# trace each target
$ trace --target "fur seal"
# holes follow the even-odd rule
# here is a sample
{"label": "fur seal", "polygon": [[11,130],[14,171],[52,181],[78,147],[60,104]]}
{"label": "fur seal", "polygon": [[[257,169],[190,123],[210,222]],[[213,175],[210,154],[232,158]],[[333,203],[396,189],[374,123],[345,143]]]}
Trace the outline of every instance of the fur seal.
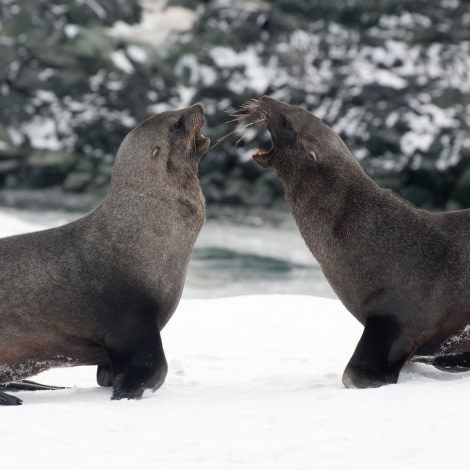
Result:
{"label": "fur seal", "polygon": [[252,158],[263,168],[274,168],[285,189],[285,195],[302,236],[310,250],[319,263],[325,276],[344,305],[364,327],[364,331],[343,375],[343,382],[346,387],[364,388],[396,383],[402,366],[411,359],[454,370],[470,367],[470,209],[439,214],[416,208],[389,190],[380,188],[362,169],[339,136],[321,120],[300,107],[289,105],[265,96],[246,105],[240,117],[257,116],[271,133],[273,148],[267,152],[256,151]]}
{"label": "fur seal", "polygon": [[[147,387],[154,390],[161,386],[166,376],[167,368],[160,332],[175,311],[182,292],[188,265],[196,239],[205,219],[205,204],[197,176],[199,160],[209,148],[210,140],[199,133],[205,121],[203,106],[198,104],[181,110],[164,112],[148,119],[131,131],[122,142],[117,154],[109,189],[102,203],[92,212],[76,221],[57,228],[0,239],[0,383],[17,382],[54,366],[98,365],[98,384],[113,386],[112,399],[139,398]],[[0,391],[0,404],[13,405],[21,403],[14,397]]]}

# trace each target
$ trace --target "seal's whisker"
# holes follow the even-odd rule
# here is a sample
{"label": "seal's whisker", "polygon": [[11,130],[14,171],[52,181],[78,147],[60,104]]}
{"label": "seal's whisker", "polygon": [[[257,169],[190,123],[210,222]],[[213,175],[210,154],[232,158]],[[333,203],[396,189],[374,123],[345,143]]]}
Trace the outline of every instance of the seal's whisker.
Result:
{"label": "seal's whisker", "polygon": [[243,104],[239,108],[232,111],[230,115],[235,119],[228,121],[231,122],[246,119],[258,114],[259,104],[259,100],[253,99],[248,102]]}
{"label": "seal's whisker", "polygon": [[255,99],[252,99],[245,103],[240,106],[240,109],[249,109],[258,108],[259,106],[259,100]]}
{"label": "seal's whisker", "polygon": [[215,147],[228,137],[237,132],[239,130],[238,128],[221,137],[209,148],[212,149]]}
{"label": "seal's whisker", "polygon": [[250,130],[249,128],[248,130],[246,130],[240,138],[235,142],[235,146],[237,147],[242,140],[243,140]]}
{"label": "seal's whisker", "polygon": [[246,119],[251,117],[255,115],[256,114],[254,111],[253,113],[247,114],[236,114],[230,115],[235,118],[231,120],[226,122],[226,123],[230,123]]}
{"label": "seal's whisker", "polygon": [[[218,139],[211,148],[212,149],[219,144],[228,137],[239,131],[251,126],[252,126],[257,123],[263,121],[260,119],[258,119],[254,121],[237,128]],[[242,137],[242,138],[237,141],[236,146],[241,141],[246,134],[246,132],[245,132]]]}
{"label": "seal's whisker", "polygon": [[[237,129],[237,131],[240,130],[250,127],[259,122],[262,122],[262,119],[258,119],[241,127]],[[240,142],[244,139],[247,134],[251,129],[247,129],[240,138],[236,141],[235,146],[238,146]]]}

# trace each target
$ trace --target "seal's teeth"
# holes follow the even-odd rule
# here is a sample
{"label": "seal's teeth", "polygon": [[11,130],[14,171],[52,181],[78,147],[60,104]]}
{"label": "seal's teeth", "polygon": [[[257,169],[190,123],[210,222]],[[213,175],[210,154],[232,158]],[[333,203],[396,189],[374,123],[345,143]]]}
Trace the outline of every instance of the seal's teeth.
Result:
{"label": "seal's teeth", "polygon": [[261,152],[260,151],[258,147],[255,151],[254,155],[260,155]]}
{"label": "seal's teeth", "polygon": [[200,137],[200,139],[205,139],[204,133],[203,135],[201,132]]}

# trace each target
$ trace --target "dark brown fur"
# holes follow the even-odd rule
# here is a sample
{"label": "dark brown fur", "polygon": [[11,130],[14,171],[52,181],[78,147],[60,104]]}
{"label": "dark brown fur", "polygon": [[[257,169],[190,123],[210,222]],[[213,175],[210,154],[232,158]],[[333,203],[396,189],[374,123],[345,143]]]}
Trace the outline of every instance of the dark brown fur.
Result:
{"label": "dark brown fur", "polygon": [[244,113],[262,120],[272,136],[273,149],[264,153],[257,151],[253,157],[258,164],[276,171],[285,189],[286,197],[304,240],[322,268],[324,274],[344,305],[365,327],[363,335],[343,375],[343,383],[349,387],[370,387],[396,382],[403,363],[414,357],[442,367],[468,367],[470,348],[470,332],[466,328],[470,323],[470,210],[442,213],[433,213],[416,208],[390,191],[379,187],[366,175],[337,134],[319,119],[300,107],[291,106],[268,97],[249,104]]}
{"label": "dark brown fur", "polygon": [[[167,367],[159,333],[176,309],[182,292],[187,268],[195,241],[205,219],[204,202],[197,176],[199,158],[209,149],[209,139],[197,135],[204,122],[203,106],[195,105],[184,110],[161,113],[145,121],[126,136],[118,152],[108,193],[99,207],[81,219],[58,228],[7,238],[0,240],[0,383],[20,380],[49,368],[64,365],[99,365],[98,382],[102,385],[113,385],[113,399],[140,397],[146,388],[156,389],[164,382]],[[0,404],[17,404],[15,398],[0,392]]]}

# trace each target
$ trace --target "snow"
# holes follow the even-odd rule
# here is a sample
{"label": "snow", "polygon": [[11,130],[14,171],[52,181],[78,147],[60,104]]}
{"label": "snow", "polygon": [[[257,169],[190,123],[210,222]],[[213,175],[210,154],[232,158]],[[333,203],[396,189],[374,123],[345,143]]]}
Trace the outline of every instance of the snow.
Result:
{"label": "snow", "polygon": [[[470,373],[448,374],[427,366],[414,364],[404,367],[397,384],[370,390],[347,390],[341,384],[342,372],[361,334],[361,327],[337,300],[296,295],[259,295],[205,299],[184,299],[161,335],[170,368],[166,382],[155,394],[147,392],[140,401],[110,401],[110,390],[96,386],[94,366],[51,370],[36,377],[37,381],[71,387],[65,390],[15,393],[25,401],[22,407],[2,407],[2,463],[5,467],[20,463],[22,468],[49,469],[68,468],[137,469],[322,469],[395,469],[455,467],[466,461],[468,413],[465,403],[470,391]],[[0,211],[0,233],[4,235],[38,228],[45,224],[38,219],[33,223]],[[54,222],[46,217],[48,226]]]}
{"label": "snow", "polygon": [[109,34],[114,37],[124,37],[131,38],[140,42],[150,44],[155,47],[159,47],[167,38],[170,32],[175,31],[184,31],[189,29],[195,20],[196,15],[193,10],[181,7],[166,7],[166,0],[142,0],[141,5],[143,9],[142,19],[140,23],[131,25],[120,21],[116,22],[109,30]]}
{"label": "snow", "polygon": [[64,31],[66,35],[69,39],[73,39],[76,38],[80,31],[80,30],[79,26],[72,24],[68,24],[64,26]]}
{"label": "snow", "polygon": [[120,69],[126,73],[131,73],[135,70],[133,66],[127,57],[124,51],[120,50],[116,51],[111,54],[111,59],[116,67]]}
{"label": "snow", "polygon": [[429,134],[418,132],[409,131],[404,134],[403,135],[400,140],[400,145],[401,149],[405,154],[410,155],[414,154],[418,150],[425,152],[428,150],[433,141],[433,136]]}
{"label": "snow", "polygon": [[237,52],[227,47],[218,46],[211,49],[210,54],[218,68],[232,68],[245,67],[244,73],[246,78],[241,75],[234,74],[234,75],[227,85],[229,89],[235,93],[242,93],[248,86],[259,94],[264,92],[268,87],[270,83],[270,79],[271,75],[269,67],[263,67],[255,47],[251,46],[246,47],[243,51]]}
{"label": "snow", "polygon": [[138,63],[142,63],[146,62],[147,58],[147,54],[145,50],[140,47],[133,45],[127,47],[127,53],[131,59]]}
{"label": "snow", "polygon": [[210,67],[199,63],[195,54],[186,54],[181,57],[176,66],[175,69],[177,76],[182,76],[186,70],[190,75],[189,82],[193,85],[203,84],[203,86],[210,87],[217,81],[217,73]]}
{"label": "snow", "polygon": [[400,140],[400,145],[403,152],[407,155],[412,155],[418,150],[424,152],[428,151],[435,139],[443,129],[450,129],[458,125],[458,123],[454,116],[453,110],[445,110],[438,107],[429,102],[430,96],[423,94],[412,100],[413,111],[407,111],[403,118],[412,130],[405,133]]}

